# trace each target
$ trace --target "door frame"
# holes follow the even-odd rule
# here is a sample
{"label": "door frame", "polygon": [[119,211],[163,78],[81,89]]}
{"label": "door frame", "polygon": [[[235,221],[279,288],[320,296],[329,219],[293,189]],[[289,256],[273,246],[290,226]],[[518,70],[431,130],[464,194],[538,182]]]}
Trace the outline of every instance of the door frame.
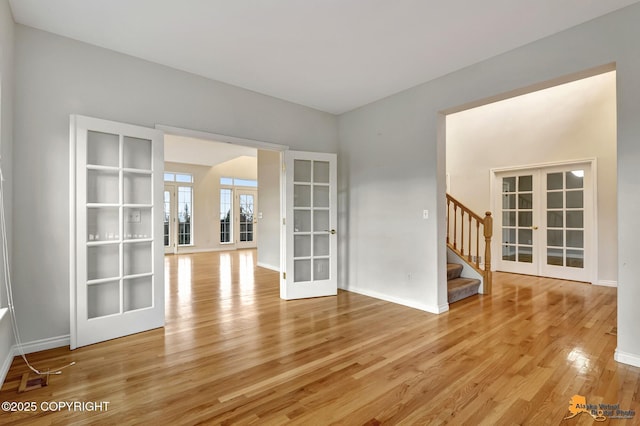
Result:
{"label": "door frame", "polygon": [[[590,169],[592,185],[591,198],[592,196],[592,204],[590,213],[592,218],[591,226],[589,231],[590,235],[590,241],[589,248],[585,243],[585,256],[592,260],[585,265],[587,281],[593,284],[598,282],[598,222],[597,191],[597,158],[586,158],[573,160],[539,163],[516,166],[503,167],[490,169],[490,210],[496,213],[496,218],[497,224],[501,224],[502,218],[497,219],[498,213],[502,209],[496,203],[496,189],[498,181],[498,174],[507,173],[511,172],[516,173],[556,167],[566,167],[584,165],[589,165]],[[501,236],[495,233],[500,232],[499,226],[495,226],[495,232],[491,244],[492,257],[497,260],[501,255]],[[496,272],[497,262],[493,262],[492,266],[492,270]]]}

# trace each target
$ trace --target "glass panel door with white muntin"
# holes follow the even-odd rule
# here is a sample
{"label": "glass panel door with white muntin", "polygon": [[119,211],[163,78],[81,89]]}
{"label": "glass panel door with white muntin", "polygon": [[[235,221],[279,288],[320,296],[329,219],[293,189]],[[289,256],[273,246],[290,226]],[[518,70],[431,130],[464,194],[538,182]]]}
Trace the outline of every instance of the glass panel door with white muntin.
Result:
{"label": "glass panel door with white muntin", "polygon": [[72,261],[71,347],[73,348],[161,326],[164,322],[163,283],[162,272],[155,261],[162,246],[154,239],[157,209],[154,188],[161,179],[156,171],[162,168],[162,154],[157,158],[154,153],[159,147],[161,133],[151,129],[73,115],[71,120],[75,130],[71,139],[73,160],[71,166],[75,191],[73,195],[76,206],[72,233],[77,255]]}
{"label": "glass panel door with white muntin", "polygon": [[518,173],[504,173],[496,175],[500,190],[500,207],[499,228],[501,232],[501,255],[496,265],[497,270],[511,272],[585,281],[590,279],[587,264],[589,253],[587,246],[593,226],[593,220],[591,212],[593,188],[591,182],[590,164],[569,165],[540,168]]}
{"label": "glass panel door with white muntin", "polygon": [[575,169],[575,170],[546,173],[546,224],[547,228],[546,243],[546,265],[551,266],[584,269],[585,251],[585,202],[584,185],[585,169]]}
{"label": "glass panel door with white muntin", "polygon": [[288,299],[333,295],[337,294],[336,254],[337,244],[335,226],[337,216],[336,173],[336,155],[330,154],[308,153],[289,151],[285,153],[286,212],[289,224],[285,227],[287,244],[285,249],[286,271],[281,289],[281,297]]}

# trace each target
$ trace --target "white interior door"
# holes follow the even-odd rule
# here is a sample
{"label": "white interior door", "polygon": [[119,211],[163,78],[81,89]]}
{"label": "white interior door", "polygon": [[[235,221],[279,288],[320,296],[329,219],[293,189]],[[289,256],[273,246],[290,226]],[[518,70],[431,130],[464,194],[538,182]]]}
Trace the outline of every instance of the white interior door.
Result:
{"label": "white interior door", "polygon": [[499,212],[495,219],[496,239],[499,239],[499,256],[495,256],[497,270],[508,272],[582,281],[593,281],[595,224],[594,213],[594,189],[591,163],[573,163],[561,165],[496,173],[494,192],[497,196],[495,202]]}
{"label": "white interior door", "polygon": [[236,189],[236,193],[234,211],[236,212],[235,217],[235,239],[237,248],[253,248],[257,247],[257,191],[253,190]]}
{"label": "white interior door", "polygon": [[545,169],[541,171],[542,202],[541,228],[545,230],[541,237],[542,262],[540,275],[580,281],[594,281],[595,277],[591,277],[595,260],[593,238],[595,234],[593,176],[590,163],[573,165]]}
{"label": "white interior door", "polygon": [[71,349],[163,326],[164,321],[163,232],[163,155],[162,132],[147,128],[81,116],[71,116],[71,165],[70,170],[71,214],[70,299]]}
{"label": "white interior door", "polygon": [[336,233],[337,217],[337,156],[333,154],[292,151],[284,151],[284,205],[283,234],[285,242],[283,246],[283,262],[281,282],[281,299],[293,299],[337,295],[337,237]]}

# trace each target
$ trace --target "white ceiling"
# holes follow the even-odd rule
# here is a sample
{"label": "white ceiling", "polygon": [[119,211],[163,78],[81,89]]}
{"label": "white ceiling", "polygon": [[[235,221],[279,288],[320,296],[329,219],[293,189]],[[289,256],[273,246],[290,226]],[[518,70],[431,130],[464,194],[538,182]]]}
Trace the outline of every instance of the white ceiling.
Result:
{"label": "white ceiling", "polygon": [[200,165],[207,166],[215,166],[242,156],[257,157],[257,149],[234,144],[204,140],[181,136],[165,134],[164,141],[164,155],[165,161]]}
{"label": "white ceiling", "polygon": [[10,0],[16,22],[276,97],[336,114],[347,111],[589,20],[640,0],[253,0]]}

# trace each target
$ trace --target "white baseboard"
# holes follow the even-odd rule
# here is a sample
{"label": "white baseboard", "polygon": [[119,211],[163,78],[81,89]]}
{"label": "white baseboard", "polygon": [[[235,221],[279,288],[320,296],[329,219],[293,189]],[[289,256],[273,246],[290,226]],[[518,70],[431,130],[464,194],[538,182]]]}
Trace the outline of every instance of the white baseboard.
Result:
{"label": "white baseboard", "polygon": [[214,252],[225,251],[236,250],[235,247],[231,248],[188,248],[184,247],[179,249],[177,253],[167,253],[170,254],[191,254],[209,252]]}
{"label": "white baseboard", "polygon": [[617,281],[609,280],[600,280],[596,282],[595,281],[594,285],[609,287],[617,287]]}
{"label": "white baseboard", "polygon": [[440,306],[417,303],[415,301],[399,298],[374,291],[353,287],[341,287],[341,289],[374,298],[420,310],[435,314],[440,314],[449,310],[449,306],[448,303]]}
{"label": "white baseboard", "polygon": [[11,366],[14,357],[13,344],[13,336],[8,308],[0,308],[0,385],[1,387]]}
{"label": "white baseboard", "polygon": [[12,364],[14,357],[14,348],[11,348],[6,355],[5,359],[0,367],[0,387],[3,385],[6,378],[6,376]]}
{"label": "white baseboard", "polygon": [[634,354],[626,353],[617,349],[616,350],[614,356],[615,361],[637,367],[640,367],[640,355]]}
{"label": "white baseboard", "polygon": [[[25,354],[47,350],[70,345],[70,335],[65,335],[49,338],[28,342],[22,344],[22,349]],[[13,352],[14,356],[19,355],[19,347],[15,344]]]}
{"label": "white baseboard", "polygon": [[257,262],[257,266],[271,270],[275,271],[276,272],[280,272],[280,268],[279,266],[275,266],[262,262]]}
{"label": "white baseboard", "polygon": [[[68,335],[50,338],[24,343],[21,345],[25,354],[61,347],[69,346],[70,342],[70,336]],[[0,387],[2,385],[15,357],[20,355],[20,353],[18,345],[13,345],[8,352],[0,367]]]}

